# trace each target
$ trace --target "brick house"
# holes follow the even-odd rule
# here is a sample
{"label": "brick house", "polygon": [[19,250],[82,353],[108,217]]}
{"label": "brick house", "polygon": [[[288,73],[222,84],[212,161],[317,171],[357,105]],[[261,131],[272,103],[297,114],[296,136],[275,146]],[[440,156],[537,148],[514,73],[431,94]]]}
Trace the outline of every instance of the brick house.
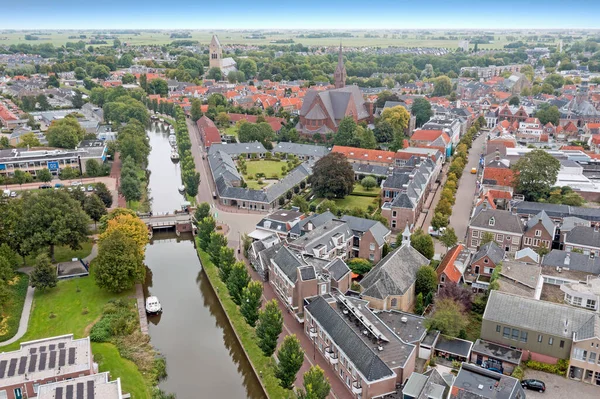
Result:
{"label": "brick house", "polygon": [[474,292],[486,291],[489,287],[489,283],[493,270],[504,260],[505,254],[504,250],[499,245],[494,242],[488,242],[480,247],[478,251],[471,257],[471,263],[464,276],[465,281],[470,284]]}
{"label": "brick house", "polygon": [[458,244],[449,250],[436,270],[438,277],[438,283],[440,287],[447,283],[462,284],[464,281],[463,275],[468,265],[471,254],[469,250],[462,244]]}
{"label": "brick house", "polygon": [[564,243],[564,247],[566,251],[570,252],[574,250],[580,250],[584,255],[588,255],[591,257],[600,257],[600,229],[597,223],[595,227],[579,226],[573,228],[565,234]]}
{"label": "brick house", "polygon": [[18,350],[0,353],[0,397],[11,399],[36,397],[39,386],[46,384],[88,375],[95,374],[91,346],[89,337],[78,339],[73,339],[73,333],[61,336],[41,339],[33,341],[23,342]]}
{"label": "brick house", "polygon": [[206,149],[210,148],[212,144],[218,143],[219,145],[221,142],[221,138],[220,133],[218,129],[212,120],[205,116],[203,116],[196,122],[200,133],[200,137],[203,144]]}
{"label": "brick house", "polygon": [[471,220],[468,229],[468,247],[474,250],[478,249],[481,241],[485,233],[490,233],[494,235],[494,240],[505,252],[514,253],[521,248],[523,232],[523,226],[519,216],[508,211],[487,208],[485,201],[482,208]]}
{"label": "brick house", "polygon": [[361,398],[381,397],[397,392],[397,387],[403,384],[413,373],[417,355],[417,349],[415,345],[405,342],[399,337],[367,307],[367,302],[358,298],[346,297],[339,293],[327,298],[322,296],[306,299],[304,328],[305,333],[314,343],[315,351],[329,361],[330,366],[349,390],[348,397]]}
{"label": "brick house", "polygon": [[350,253],[350,257],[358,257],[369,260],[373,262],[379,262],[382,257],[383,248],[391,235],[391,231],[380,222],[373,220],[346,215],[340,218],[348,224],[353,233],[352,245],[352,249]]}
{"label": "brick house", "polygon": [[596,313],[584,326],[574,333],[569,365],[569,371],[568,375],[570,379],[576,380],[595,385],[600,385],[600,316]]}
{"label": "brick house", "polygon": [[528,247],[536,250],[544,247],[550,250],[552,247],[556,230],[556,226],[546,213],[545,211],[541,211],[540,213],[527,221],[523,235],[523,247]]}

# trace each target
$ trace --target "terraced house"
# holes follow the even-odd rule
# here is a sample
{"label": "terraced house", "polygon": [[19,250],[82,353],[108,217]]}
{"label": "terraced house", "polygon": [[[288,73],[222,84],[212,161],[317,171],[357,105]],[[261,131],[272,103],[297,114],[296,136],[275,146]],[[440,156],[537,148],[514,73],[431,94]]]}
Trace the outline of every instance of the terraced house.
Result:
{"label": "terraced house", "polygon": [[514,253],[521,248],[523,233],[523,225],[520,218],[517,215],[507,211],[489,208],[485,201],[480,211],[474,215],[470,222],[467,235],[468,241],[468,247],[473,250],[477,250],[486,233],[492,234],[496,243],[506,252],[510,253]]}

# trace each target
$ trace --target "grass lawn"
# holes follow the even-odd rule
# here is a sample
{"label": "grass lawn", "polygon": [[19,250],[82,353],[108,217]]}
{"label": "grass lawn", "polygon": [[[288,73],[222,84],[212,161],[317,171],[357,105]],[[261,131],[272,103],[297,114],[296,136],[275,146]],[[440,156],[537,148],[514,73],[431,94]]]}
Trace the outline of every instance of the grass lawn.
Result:
{"label": "grass lawn", "polygon": [[[90,254],[92,250],[93,244],[90,240],[81,244],[81,249],[73,250],[67,246],[55,246],[55,258],[57,263],[64,262],[69,262],[73,258],[84,258]],[[33,266],[35,263],[35,255],[29,255],[25,258],[25,262],[27,266]]]}
{"label": "grass lawn", "polygon": [[28,286],[29,278],[26,274],[21,273],[17,273],[14,279],[9,284],[9,288],[11,293],[9,302],[6,305],[2,314],[2,319],[0,322],[0,343],[11,338],[17,333],[22,312]]}
{"label": "grass lawn", "polygon": [[369,205],[377,206],[378,202],[377,198],[360,196],[349,195],[342,199],[336,199],[334,200],[339,208],[351,209],[352,208],[359,208],[366,211]]}
{"label": "grass lawn", "polygon": [[[73,333],[76,338],[87,336],[89,332],[89,327],[101,316],[104,305],[110,300],[129,296],[133,294],[133,290],[119,294],[113,294],[101,289],[96,286],[94,278],[90,277],[77,278],[59,282],[57,287],[45,291],[35,290],[33,308],[27,332],[21,341],[25,341],[66,334]],[[19,348],[19,343],[13,343],[4,350],[13,350]]]}
{"label": "grass lawn", "polygon": [[251,189],[258,190],[262,189],[266,184],[259,184],[257,180],[246,180],[247,188]]}
{"label": "grass lawn", "polygon": [[133,399],[149,398],[150,396],[145,380],[135,364],[131,361],[121,357],[117,348],[113,344],[107,343],[92,343],[92,349],[95,359],[99,364],[99,372],[109,371],[111,375],[111,379],[121,378],[123,392],[130,393]]}
{"label": "grass lawn", "polygon": [[361,194],[367,196],[375,197],[379,196],[381,189],[380,187],[371,188],[368,192],[360,183],[356,183],[354,186],[352,194]]}
{"label": "grass lawn", "polygon": [[273,359],[263,355],[262,350],[258,347],[255,329],[249,326],[241,314],[239,309],[230,297],[226,285],[220,280],[216,266],[211,262],[208,254],[204,252],[197,246],[203,269],[209,278],[224,307],[225,311],[230,319],[234,329],[241,340],[244,348],[248,354],[254,367],[261,375],[261,380],[265,387],[270,398],[286,398],[292,396],[292,392],[283,388],[279,384],[279,380],[274,376]]}
{"label": "grass lawn", "polygon": [[[257,160],[255,161],[249,160],[246,161],[247,172],[246,176],[250,175],[254,176],[258,173],[264,173],[266,178],[273,179],[276,174],[279,179],[281,175],[282,166],[287,166],[286,162],[282,162],[263,160]],[[248,180],[246,177],[245,179],[247,182]]]}
{"label": "grass lawn", "polygon": [[236,126],[235,125],[230,127],[226,128],[223,133],[226,135],[228,135],[235,136],[237,139],[238,135],[238,130]]}

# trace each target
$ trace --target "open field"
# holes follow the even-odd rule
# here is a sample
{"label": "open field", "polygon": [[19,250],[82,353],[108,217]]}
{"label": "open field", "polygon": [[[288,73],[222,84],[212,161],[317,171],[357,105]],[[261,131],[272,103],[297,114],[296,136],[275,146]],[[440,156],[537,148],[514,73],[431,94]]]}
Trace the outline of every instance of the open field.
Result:
{"label": "open field", "polygon": [[[341,38],[345,47],[386,47],[390,46],[407,47],[443,47],[453,49],[457,48],[459,39],[447,39],[450,35],[460,38],[466,37],[466,33],[438,31],[433,31],[426,34],[410,31],[401,32],[397,31],[355,30],[350,32],[353,37],[320,37],[316,38],[296,37],[300,34],[306,34],[310,31],[264,31],[262,38],[249,38],[250,33],[241,31],[209,30],[186,30],[192,37],[184,40],[195,40],[204,45],[208,45],[213,34],[218,34],[220,42],[224,45],[236,44],[257,45],[278,44],[274,41],[283,41],[291,39],[296,43],[314,46],[338,46]],[[34,33],[31,31],[13,31],[0,33],[0,45],[4,44],[8,45],[23,43],[32,44],[51,43],[57,46],[64,45],[67,41],[75,42],[80,39],[69,39],[69,36],[87,35],[87,39],[83,39],[87,43],[93,32],[76,30],[72,31],[53,31],[46,35],[39,35],[39,40],[31,41],[24,38],[26,34]],[[152,44],[160,45],[169,43],[176,39],[171,39],[169,31],[140,31],[137,35],[132,33],[115,35],[121,42],[133,45]],[[479,44],[479,49],[500,49],[509,42],[504,34],[495,34],[493,44]],[[106,45],[112,45],[112,39],[108,39]],[[521,39],[520,33],[512,35]],[[555,45],[555,43],[547,43],[547,45]],[[443,39],[432,39],[438,37]]]}

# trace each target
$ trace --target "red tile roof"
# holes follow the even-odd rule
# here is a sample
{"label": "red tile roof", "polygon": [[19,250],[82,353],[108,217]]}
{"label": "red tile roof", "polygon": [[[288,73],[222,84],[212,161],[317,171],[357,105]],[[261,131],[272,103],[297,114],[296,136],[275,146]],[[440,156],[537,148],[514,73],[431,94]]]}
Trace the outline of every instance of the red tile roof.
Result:
{"label": "red tile roof", "polygon": [[220,133],[218,129],[215,125],[214,122],[207,117],[203,116],[197,121],[197,125],[200,131],[201,135],[204,139],[204,143],[205,147],[210,147],[214,143],[221,143],[221,138]]}
{"label": "red tile roof", "polygon": [[394,157],[395,153],[391,151],[374,150],[351,147],[341,146],[336,146],[332,147],[332,152],[342,153],[350,160],[365,161],[376,162],[389,163],[393,163],[395,158]]}
{"label": "red tile roof", "polygon": [[435,141],[438,137],[444,134],[446,134],[441,130],[415,130],[410,138],[410,141],[420,141],[431,142]]}
{"label": "red tile roof", "polygon": [[514,175],[511,169],[501,168],[495,168],[487,167],[484,169],[483,180],[492,180],[496,182],[496,185],[507,186],[511,186],[513,181]]}
{"label": "red tile roof", "polygon": [[457,258],[461,251],[465,248],[462,244],[458,244],[453,248],[449,250],[436,270],[439,279],[442,274],[445,274],[448,280],[450,280],[455,283],[457,283],[460,281],[462,274],[454,264]]}

